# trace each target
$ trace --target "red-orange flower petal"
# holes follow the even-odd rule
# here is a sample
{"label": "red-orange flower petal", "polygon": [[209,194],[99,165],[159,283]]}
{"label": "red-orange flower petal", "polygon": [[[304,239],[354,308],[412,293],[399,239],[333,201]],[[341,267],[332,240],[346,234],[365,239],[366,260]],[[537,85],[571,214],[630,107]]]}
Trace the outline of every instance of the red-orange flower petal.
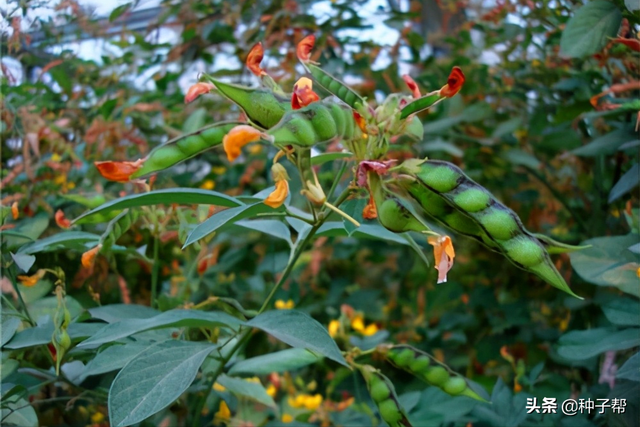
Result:
{"label": "red-orange flower petal", "polygon": [[438,271],[438,279],[437,283],[442,283],[447,281],[447,273],[452,268],[455,255],[453,244],[449,236],[441,236],[437,237],[428,237],[428,243],[434,247],[434,257],[436,265],[435,267]]}
{"label": "red-orange flower petal", "polygon": [[370,198],[368,203],[364,208],[362,214],[363,218],[369,220],[378,218],[377,217],[377,209],[372,194],[370,194]]}
{"label": "red-orange flower petal", "polygon": [[421,96],[420,90],[416,82],[407,74],[406,74],[402,76],[402,77],[407,86],[411,91],[414,98],[420,98]]}
{"label": "red-orange flower petal", "polygon": [[294,86],[293,91],[292,97],[291,101],[292,109],[296,110],[306,106],[321,99],[312,89],[312,81],[305,77],[303,77],[298,80]]}
{"label": "red-orange flower petal", "polygon": [[86,268],[92,268],[95,261],[95,259],[98,253],[102,246],[101,243],[93,248],[83,253],[81,259],[81,264]]}
{"label": "red-orange flower petal", "polygon": [[211,83],[203,82],[198,82],[190,87],[188,90],[184,100],[185,104],[187,104],[193,101],[198,97],[203,94],[208,93],[216,87]]}
{"label": "red-orange flower petal", "polygon": [[264,50],[260,41],[253,46],[248,55],[246,61],[246,65],[251,72],[255,75],[259,77],[267,74],[260,66],[260,64],[263,59],[264,55]]}
{"label": "red-orange flower petal", "polygon": [[12,202],[11,209],[12,217],[15,221],[16,220],[19,218],[19,214],[18,203],[16,200],[13,204]]}
{"label": "red-orange flower petal", "polygon": [[27,287],[31,287],[37,284],[38,282],[44,275],[46,273],[45,270],[39,269],[35,274],[31,276],[20,275],[16,278],[21,282],[22,285]]}
{"label": "red-orange flower petal", "polygon": [[367,133],[366,124],[366,120],[358,113],[354,111],[353,114],[354,119],[359,128],[363,131],[361,132]]}
{"label": "red-orange flower petal", "polygon": [[625,45],[632,50],[637,51],[635,52],[640,52],[640,40],[638,39],[617,38],[612,40],[612,42],[617,43],[621,43]]}
{"label": "red-orange flower petal", "polygon": [[276,181],[275,186],[275,190],[271,193],[264,199],[264,203],[269,206],[273,208],[278,208],[283,204],[287,197],[289,193],[289,186],[287,181],[285,179]]}
{"label": "red-orange flower petal", "polygon": [[121,182],[128,182],[131,175],[139,169],[142,166],[143,158],[135,162],[127,162],[105,161],[94,162],[94,164],[97,168],[100,174],[105,178],[112,181]]}
{"label": "red-orange flower petal", "polygon": [[296,51],[298,59],[302,62],[310,62],[310,54],[315,44],[315,35],[309,35],[300,41],[297,46]]}
{"label": "red-orange flower petal", "polygon": [[452,97],[458,93],[462,87],[465,81],[465,77],[462,71],[458,66],[454,66],[448,78],[447,84],[440,89],[440,95],[444,97]]}
{"label": "red-orange flower petal", "polygon": [[230,162],[234,161],[241,153],[241,148],[247,144],[252,142],[256,142],[260,140],[262,133],[258,130],[248,125],[238,125],[229,131],[223,138],[223,147]]}
{"label": "red-orange flower petal", "polygon": [[54,217],[56,223],[60,228],[67,229],[71,226],[71,222],[66,218],[64,213],[61,209],[57,210]]}

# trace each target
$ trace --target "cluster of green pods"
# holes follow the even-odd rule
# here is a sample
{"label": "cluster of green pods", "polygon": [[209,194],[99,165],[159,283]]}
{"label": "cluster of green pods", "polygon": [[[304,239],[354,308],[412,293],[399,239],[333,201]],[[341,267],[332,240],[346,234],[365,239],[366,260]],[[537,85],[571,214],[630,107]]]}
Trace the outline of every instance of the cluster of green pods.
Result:
{"label": "cluster of green pods", "polygon": [[125,209],[109,222],[105,231],[101,237],[100,242],[102,246],[101,251],[106,252],[110,247],[114,245],[119,238],[133,225],[138,218],[138,210]]}
{"label": "cluster of green pods", "polygon": [[408,419],[404,410],[400,404],[393,385],[390,380],[379,371],[368,365],[359,367],[366,382],[368,390],[379,411],[381,418],[391,427],[412,427]]}
{"label": "cluster of green pods", "polygon": [[400,169],[404,174],[397,182],[422,208],[425,214],[458,233],[475,239],[491,249],[502,254],[510,261],[521,269],[535,274],[555,287],[577,297],[571,290],[550,259],[548,249],[556,252],[580,248],[558,244],[551,239],[538,237],[527,231],[518,216],[510,209],[498,201],[490,192],[467,176],[456,166],[445,161],[427,160],[418,165],[414,162]]}
{"label": "cluster of green pods", "polygon": [[456,396],[466,396],[483,402],[487,402],[480,395],[470,388],[466,379],[453,371],[430,355],[411,346],[407,345],[397,345],[393,346],[382,346],[378,349],[391,364],[405,371],[422,380],[428,384],[439,388],[449,395]]}

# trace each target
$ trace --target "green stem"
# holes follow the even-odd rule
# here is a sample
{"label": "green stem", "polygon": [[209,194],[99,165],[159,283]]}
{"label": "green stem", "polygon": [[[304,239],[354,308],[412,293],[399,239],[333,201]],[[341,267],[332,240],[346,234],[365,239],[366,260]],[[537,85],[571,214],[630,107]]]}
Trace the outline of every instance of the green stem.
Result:
{"label": "green stem", "polygon": [[5,268],[5,269],[16,294],[17,294],[20,304],[22,307],[26,316],[27,320],[31,325],[31,326],[35,326],[37,324],[33,320],[29,312],[26,304],[18,287],[17,282],[15,275],[9,266]]}
{"label": "green stem", "polygon": [[[154,246],[153,261],[152,272],[151,295],[151,302],[150,304],[151,308],[154,308],[156,304],[158,286],[159,266],[159,248],[160,240],[157,233],[157,229],[156,228],[154,237]],[[156,222],[156,226],[157,228],[157,220]]]}
{"label": "green stem", "polygon": [[342,177],[343,176],[347,166],[348,161],[343,161],[341,165],[340,169],[332,185],[327,194],[327,200],[330,200],[334,193]]}

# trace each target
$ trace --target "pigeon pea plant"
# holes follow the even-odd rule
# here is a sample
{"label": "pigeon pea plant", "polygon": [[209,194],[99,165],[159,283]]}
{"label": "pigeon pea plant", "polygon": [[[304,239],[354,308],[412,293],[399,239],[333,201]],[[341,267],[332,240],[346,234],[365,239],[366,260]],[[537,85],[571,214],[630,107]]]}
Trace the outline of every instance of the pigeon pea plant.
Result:
{"label": "pigeon pea plant", "polygon": [[[310,59],[316,37],[310,35],[298,43],[297,56],[311,77],[301,77],[288,95],[260,65],[263,58],[262,44],[255,45],[247,57],[247,68],[263,82],[259,89],[228,83],[205,74],[188,92],[184,102],[192,102],[200,96],[214,91],[235,104],[243,111],[240,121],[216,123],[157,147],[141,160],[128,162],[102,161],[94,163],[102,175],[112,181],[134,183],[145,191],[105,203],[77,218],[74,223],[109,221],[102,238],[81,257],[84,266],[91,266],[98,252],[107,252],[138,217],[135,207],[172,203],[194,203],[226,207],[194,227],[183,239],[185,247],[211,238],[219,229],[242,220],[271,216],[294,228],[298,235],[287,263],[259,310],[246,309],[233,299],[214,297],[189,309],[173,309],[143,320],[121,320],[94,331],[70,331],[71,339],[79,341],[75,350],[114,349],[112,343],[145,331],[173,326],[197,328],[208,338],[208,343],[174,340],[159,342],[142,351],[133,351],[109,390],[109,411],[111,426],[126,426],[145,420],[172,403],[190,386],[201,367],[207,382],[189,408],[195,425],[206,407],[211,407],[211,388],[250,397],[267,406],[275,406],[272,396],[224,373],[233,374],[237,364],[230,363],[256,327],[294,347],[305,349],[361,372],[381,418],[393,427],[411,425],[389,379],[368,362],[382,359],[453,396],[466,396],[486,403],[484,391],[431,356],[413,347],[384,344],[363,351],[349,342],[342,352],[326,330],[304,313],[294,310],[267,310],[309,243],[326,232],[327,219],[339,215],[357,229],[362,224],[340,207],[350,198],[367,198],[361,217],[367,221],[375,221],[408,242],[426,260],[413,232],[425,237],[433,249],[439,284],[446,281],[456,255],[450,237],[429,226],[434,223],[475,240],[501,254],[518,267],[543,279],[553,286],[575,296],[548,255],[580,249],[527,231],[517,215],[452,163],[429,159],[408,159],[401,163],[387,156],[390,148],[400,140],[422,140],[423,125],[416,115],[457,94],[466,79],[461,69],[455,66],[443,88],[423,95],[410,76],[403,77],[412,95],[392,94],[376,107]],[[251,197],[233,197],[210,190],[155,190],[143,179],[221,145],[230,163],[236,161],[249,143],[262,143],[277,148],[271,171],[275,187]],[[336,159],[343,163],[330,189],[323,188],[316,174],[317,165]],[[290,176],[282,162],[285,158],[294,166],[307,210],[296,208],[290,202]],[[70,342],[54,338],[66,333],[68,324],[65,309],[61,304],[53,342],[58,353],[57,364],[71,346]],[[150,364],[163,363],[170,375],[137,379],[136,374]],[[226,402],[214,417],[214,422],[230,415]],[[291,407],[304,406],[316,398],[305,397],[291,402]],[[339,151],[312,156],[316,150],[340,145]],[[226,312],[202,310],[213,303],[221,303]],[[314,83],[332,96],[321,98],[314,90]],[[345,176],[350,182],[339,195],[335,194]],[[129,391],[134,385],[147,391],[132,395]],[[153,274],[157,276],[157,244]],[[154,287],[152,300],[158,297]],[[166,389],[162,382],[173,384]],[[158,217],[149,221],[158,224]]]}

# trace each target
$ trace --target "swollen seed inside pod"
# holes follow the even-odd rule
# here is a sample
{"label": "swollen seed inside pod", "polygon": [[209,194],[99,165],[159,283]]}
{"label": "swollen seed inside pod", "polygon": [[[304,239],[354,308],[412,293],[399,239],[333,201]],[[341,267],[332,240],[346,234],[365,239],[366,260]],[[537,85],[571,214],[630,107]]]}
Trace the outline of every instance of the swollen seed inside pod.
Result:
{"label": "swollen seed inside pod", "polygon": [[491,209],[480,218],[480,222],[486,230],[490,237],[500,240],[507,240],[511,238],[514,233],[518,231],[518,226],[515,220],[509,212],[503,210]]}
{"label": "swollen seed inside pod", "polygon": [[399,367],[403,368],[409,366],[409,365],[414,358],[414,351],[410,349],[403,349],[398,355],[395,360],[396,365]]}
{"label": "swollen seed inside pod", "polygon": [[486,208],[489,204],[490,200],[489,194],[477,188],[469,188],[455,196],[453,200],[455,204],[465,211],[471,213],[479,211]]}
{"label": "swollen seed inside pod", "polygon": [[443,387],[443,391],[451,395],[457,395],[463,392],[467,386],[466,382],[463,378],[457,377],[453,377],[446,382]]}
{"label": "swollen seed inside pod", "polygon": [[183,159],[185,156],[177,145],[168,145],[155,152],[151,158],[154,164],[159,168],[165,168],[169,167]]}
{"label": "swollen seed inside pod", "polygon": [[514,238],[504,243],[504,248],[511,259],[516,262],[526,267],[531,267],[540,263],[544,257],[544,251],[542,247],[534,241],[520,235],[518,238]]}
{"label": "swollen seed inside pod", "polygon": [[426,369],[424,373],[424,377],[427,382],[433,385],[437,386],[441,386],[446,383],[450,376],[446,369],[440,366],[434,366]]}
{"label": "swollen seed inside pod", "polygon": [[391,399],[388,399],[378,404],[378,409],[383,420],[392,426],[396,423],[402,419],[402,415],[395,401]]}
{"label": "swollen seed inside pod", "polygon": [[445,166],[436,166],[430,165],[426,168],[424,164],[421,171],[418,175],[428,186],[441,193],[449,192],[458,186],[457,180],[460,176],[456,171]]}
{"label": "swollen seed inside pod", "polygon": [[481,230],[477,224],[470,218],[459,212],[453,212],[447,215],[443,218],[443,222],[455,230],[461,233],[475,236],[480,234]]}
{"label": "swollen seed inside pod", "polygon": [[413,360],[409,365],[409,369],[413,372],[417,373],[422,372],[429,366],[431,361],[430,361],[429,357],[425,356],[419,356],[419,357]]}
{"label": "swollen seed inside pod", "polygon": [[385,400],[389,397],[390,393],[390,389],[385,382],[381,380],[372,385],[370,390],[370,394],[372,398],[375,402],[381,402]]}

